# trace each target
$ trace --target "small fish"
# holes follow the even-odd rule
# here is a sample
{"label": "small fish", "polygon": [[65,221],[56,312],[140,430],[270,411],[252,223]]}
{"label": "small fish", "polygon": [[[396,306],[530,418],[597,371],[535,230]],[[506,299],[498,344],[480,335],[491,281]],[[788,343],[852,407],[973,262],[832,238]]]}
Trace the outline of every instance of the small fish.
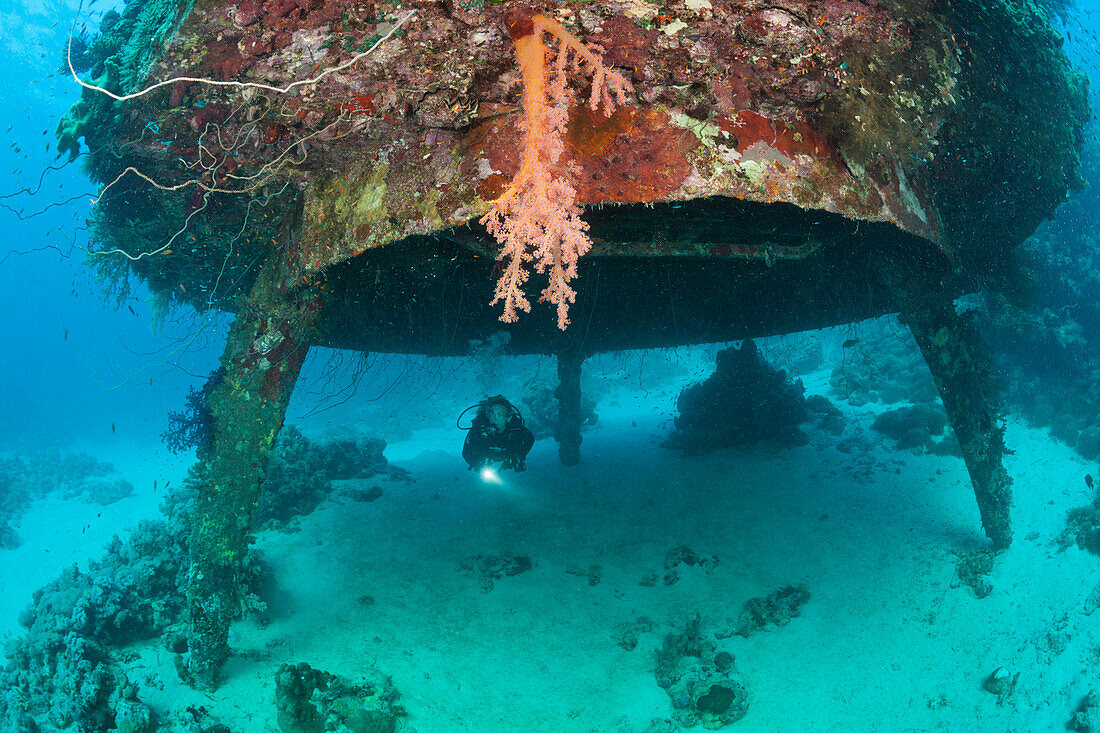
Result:
{"label": "small fish", "polygon": [[154,490],[154,492],[157,488],[157,480],[154,480],[153,486]]}
{"label": "small fish", "polygon": [[68,339],[69,333],[66,327],[64,330],[64,340],[67,341]]}
{"label": "small fish", "polygon": [[113,434],[116,433],[116,427],[115,423],[112,423],[111,425],[111,429]]}
{"label": "small fish", "polygon": [[1091,475],[1085,474],[1085,482],[1088,488],[1092,489],[1094,485],[1094,481]]}
{"label": "small fish", "polygon": [[136,316],[138,315],[134,309],[133,310],[132,306],[127,305],[128,309],[131,313],[132,315]]}
{"label": "small fish", "polygon": [[846,349],[851,348],[859,344],[860,340],[857,338],[852,338],[854,339],[849,339],[843,342],[842,347]]}

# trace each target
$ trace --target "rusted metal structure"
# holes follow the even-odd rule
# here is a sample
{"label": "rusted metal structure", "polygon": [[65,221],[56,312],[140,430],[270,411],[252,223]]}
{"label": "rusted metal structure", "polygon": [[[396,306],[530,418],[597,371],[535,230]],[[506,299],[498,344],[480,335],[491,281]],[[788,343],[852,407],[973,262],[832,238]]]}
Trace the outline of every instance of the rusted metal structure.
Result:
{"label": "rusted metal structure", "polygon": [[[90,87],[58,129],[62,147],[76,155],[84,138],[90,175],[105,186],[93,223],[94,263],[118,284],[134,273],[165,300],[237,313],[210,401],[215,431],[199,470],[202,482],[192,543],[190,669],[198,684],[215,684],[235,606],[233,574],[243,552],[266,461],[306,351],[313,345],[374,351],[462,354],[470,342],[507,328],[511,352],[559,354],[564,386],[576,391],[580,360],[599,351],[720,341],[816,328],[900,311],[924,352],[964,449],[987,533],[998,547],[1010,543],[1009,480],[1001,464],[1002,434],[979,338],[951,304],[955,296],[1014,278],[1013,252],[1073,187],[1087,108],[1082,78],[1072,71],[1042,10],[1001,0],[784,0],[780,2],[710,0],[545,2],[427,0],[406,4],[344,0],[133,0],[122,14],[109,14],[99,35],[72,44],[73,67]],[[525,173],[537,144],[544,169],[540,185],[569,183],[539,200],[552,210],[511,212],[529,225],[559,216],[589,250],[578,262],[566,330],[540,305],[506,325],[490,301],[505,265],[481,221]],[[584,104],[616,72],[629,83],[614,107]],[[579,449],[578,412],[564,410],[562,460],[576,461]],[[589,62],[554,67],[549,59],[566,46]],[[582,206],[585,231],[565,215]]]}

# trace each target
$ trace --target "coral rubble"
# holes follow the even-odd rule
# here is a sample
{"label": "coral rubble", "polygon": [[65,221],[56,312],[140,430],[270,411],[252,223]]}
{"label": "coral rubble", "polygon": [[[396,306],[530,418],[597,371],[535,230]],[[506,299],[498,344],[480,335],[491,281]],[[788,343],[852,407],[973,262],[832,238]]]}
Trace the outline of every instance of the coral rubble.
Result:
{"label": "coral rubble", "polygon": [[688,727],[701,724],[705,729],[717,729],[739,720],[747,714],[750,701],[749,691],[735,667],[732,655],[716,649],[715,645],[704,637],[700,629],[700,618],[696,616],[685,624],[683,632],[667,634],[657,653],[655,673],[658,683],[670,696],[674,719],[681,725]]}
{"label": "coral rubble", "polygon": [[356,682],[350,682],[330,673],[315,669],[304,661],[293,665],[284,663],[275,675],[275,692],[279,728],[284,733],[323,733],[327,731],[345,731],[357,733],[392,733],[400,729],[405,710],[397,703],[399,695],[391,680],[372,668],[359,671],[365,678]]}

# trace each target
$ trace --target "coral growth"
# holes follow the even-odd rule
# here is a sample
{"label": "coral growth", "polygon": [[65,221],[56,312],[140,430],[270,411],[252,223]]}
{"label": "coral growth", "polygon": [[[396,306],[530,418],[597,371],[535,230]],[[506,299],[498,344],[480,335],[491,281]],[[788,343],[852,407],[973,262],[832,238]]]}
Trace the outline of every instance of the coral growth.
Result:
{"label": "coral growth", "polygon": [[992,550],[984,549],[960,553],[955,568],[955,575],[952,581],[952,587],[963,585],[969,587],[977,598],[985,598],[991,594],[993,587],[989,577],[993,570],[996,555]]}
{"label": "coral growth", "polygon": [[315,669],[303,661],[295,665],[283,664],[275,676],[279,729],[285,733],[319,733],[323,731],[353,731],[365,733],[394,733],[406,713],[396,702],[399,695],[391,679],[372,668],[365,669],[366,678],[358,682],[350,682],[329,673]]}
{"label": "coral growth", "polygon": [[365,478],[386,470],[388,462],[383,455],[385,441],[379,438],[363,438],[358,441],[340,440],[320,445],[308,439],[294,425],[286,425],[280,432],[273,452],[256,512],[255,523],[259,528],[281,526],[294,517],[309,514],[332,493],[332,480]]}
{"label": "coral growth", "polygon": [[186,399],[186,408],[181,412],[168,412],[168,429],[160,436],[170,451],[178,453],[194,448],[200,458],[209,451],[213,443],[214,421],[208,402],[209,397],[217,381],[224,373],[224,369],[220,368],[211,374],[201,390],[190,387]]}
{"label": "coral growth", "polygon": [[[128,680],[120,663],[120,650],[131,643],[159,636],[169,637],[173,653],[187,652],[183,634],[190,512],[194,489],[193,480],[165,500],[165,521],[144,522],[124,541],[115,537],[100,560],[91,562],[86,572],[71,566],[59,578],[35,592],[32,603],[19,618],[27,633],[9,642],[4,652],[8,660],[0,672],[0,731],[28,731],[76,728],[82,731],[124,730],[139,733],[153,730],[151,709],[139,700],[139,685]],[[255,554],[248,555],[239,582],[240,611],[261,609],[265,606],[254,594],[264,574]]]}
{"label": "coral growth", "polygon": [[765,360],[751,340],[746,340],[740,348],[731,347],[718,353],[715,371],[706,381],[686,388],[678,397],[677,406],[680,414],[676,417],[674,430],[665,445],[692,454],[704,453],[721,447],[754,443],[764,440],[776,440],[788,443],[805,443],[805,437],[799,426],[810,418],[801,382],[789,380],[784,371],[774,369]]}
{"label": "coral growth", "polygon": [[[121,13],[112,9],[103,14],[98,34],[90,39],[82,33],[73,37],[71,45],[66,48],[66,58],[61,67],[67,69],[71,60],[73,72],[90,72],[91,84],[125,93],[132,91],[142,82],[153,60],[161,50],[164,41],[190,9],[195,0],[127,0]],[[71,162],[80,154],[80,138],[92,132],[101,131],[101,121],[114,118],[114,106],[110,99],[97,92],[85,89],[81,98],[60,122],[56,131],[59,155],[67,153]]]}
{"label": "coral growth", "polygon": [[[530,304],[522,289],[528,277],[528,263],[550,280],[539,299],[557,306],[558,327],[564,330],[569,323],[568,310],[576,295],[569,283],[577,276],[577,262],[591,247],[586,223],[581,220],[574,187],[555,167],[563,151],[569,107],[575,104],[575,95],[568,87],[568,66],[583,67],[592,78],[589,106],[593,111],[603,106],[604,114],[610,116],[617,102],[623,104],[631,84],[621,75],[606,68],[600,58],[556,22],[541,15],[526,17],[516,14],[509,23],[524,83],[524,150],[520,169],[505,192],[494,201],[490,210],[481,221],[502,246],[498,258],[504,264],[491,303],[503,302],[502,322],[513,322],[518,319],[517,309],[530,312]],[[558,39],[557,54],[548,72],[544,34]]]}
{"label": "coral growth", "polygon": [[680,725],[689,727],[700,724],[707,729],[718,729],[743,718],[748,711],[749,693],[741,677],[736,670],[731,653],[716,650],[715,645],[703,636],[700,629],[700,616],[686,622],[683,632],[667,634],[657,654],[655,674],[659,685],[667,691],[672,702],[673,716]]}
{"label": "coral growth", "polygon": [[905,450],[910,450],[916,453],[926,452],[941,455],[961,455],[958,443],[952,432],[947,430],[948,418],[941,405],[937,403],[924,403],[902,407],[881,413],[872,424],[872,429],[896,441],[895,448]]}
{"label": "coral growth", "polygon": [[1100,692],[1092,688],[1081,702],[1067,728],[1078,733],[1100,733]]}
{"label": "coral growth", "polygon": [[937,399],[938,393],[927,366],[916,344],[908,333],[900,329],[893,331],[873,331],[868,329],[857,339],[851,339],[845,349],[842,363],[832,371],[830,383],[839,396],[855,407],[861,406],[869,402],[894,403],[904,401],[919,403]]}
{"label": "coral growth", "polygon": [[717,567],[719,560],[716,555],[699,555],[686,545],[679,545],[669,550],[666,554],[664,564],[665,570],[671,570],[680,565],[697,566],[701,568],[708,574]]}
{"label": "coral growth", "polygon": [[531,569],[532,563],[530,557],[510,552],[506,552],[499,554],[481,554],[472,556],[465,559],[460,563],[460,571],[467,576],[477,579],[480,587],[485,592],[489,592],[494,588],[495,580],[520,574]]}
{"label": "coral growth", "polygon": [[[551,384],[548,375],[530,379],[524,384],[521,396],[522,411],[526,425],[538,439],[555,435],[559,422],[559,402],[557,394],[557,386]],[[581,394],[580,408],[581,428],[596,425],[599,419],[595,410],[596,402],[590,390],[586,389]]]}
{"label": "coral growth", "polygon": [[764,597],[753,598],[746,601],[733,633],[746,637],[753,632],[786,625],[801,613],[801,607],[810,599],[810,593],[803,584],[792,586],[785,586]]}
{"label": "coral growth", "polygon": [[0,459],[0,549],[16,547],[19,543],[18,537],[9,523],[15,523],[33,500],[52,495],[106,505],[119,500],[131,494],[134,488],[130,482],[114,474],[115,468],[84,453],[63,453],[58,450],[48,450],[29,456]]}
{"label": "coral growth", "polygon": [[1079,548],[1100,556],[1100,489],[1098,489],[1091,503],[1071,510],[1068,514],[1066,522],[1066,529],[1059,535],[1058,544],[1064,548],[1076,544]]}

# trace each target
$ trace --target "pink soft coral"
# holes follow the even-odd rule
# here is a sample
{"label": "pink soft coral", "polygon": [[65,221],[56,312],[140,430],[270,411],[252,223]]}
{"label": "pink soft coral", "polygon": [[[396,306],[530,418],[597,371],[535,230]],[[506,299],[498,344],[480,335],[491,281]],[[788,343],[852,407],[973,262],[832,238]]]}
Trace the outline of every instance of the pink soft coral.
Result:
{"label": "pink soft coral", "polygon": [[[616,101],[622,105],[631,86],[623,76],[604,67],[599,57],[566,31],[559,23],[537,14],[527,20],[512,24],[511,31],[522,73],[525,145],[520,169],[505,192],[492,203],[492,207],[481,221],[502,246],[497,259],[506,263],[496,285],[492,303],[504,302],[503,322],[515,322],[518,309],[529,312],[531,307],[522,289],[528,277],[528,263],[533,261],[536,271],[547,274],[549,282],[539,299],[557,306],[558,326],[564,330],[569,323],[568,310],[576,295],[570,283],[577,274],[577,261],[591,246],[571,182],[552,172],[563,151],[568,108],[575,98],[567,86],[567,66],[571,58],[573,69],[580,69],[593,76],[589,106],[594,110],[602,105],[605,115],[613,113]],[[559,40],[552,68],[547,72],[544,32]]]}

